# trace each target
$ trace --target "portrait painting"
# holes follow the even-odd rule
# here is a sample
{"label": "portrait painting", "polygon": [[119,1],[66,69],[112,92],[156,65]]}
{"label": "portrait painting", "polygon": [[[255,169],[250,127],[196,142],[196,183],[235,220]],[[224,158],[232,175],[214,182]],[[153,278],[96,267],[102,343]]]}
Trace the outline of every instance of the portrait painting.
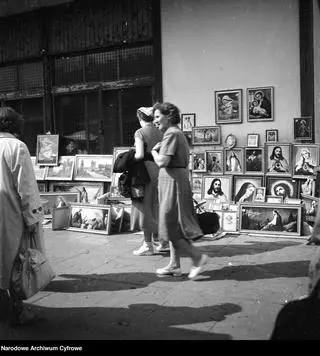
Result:
{"label": "portrait painting", "polygon": [[207,168],[206,170],[212,174],[222,174],[223,172],[224,161],[223,160],[223,150],[209,150],[211,151],[206,151],[206,158]]}
{"label": "portrait painting", "polygon": [[253,202],[254,194],[256,188],[259,187],[263,186],[263,176],[251,176],[247,175],[243,176],[239,175],[239,176],[235,175],[233,178],[233,192],[232,196],[235,204],[236,204],[244,202]]}
{"label": "portrait painting", "polygon": [[245,148],[245,173],[254,174],[262,174],[264,171],[264,152],[263,148]]}
{"label": "portrait painting", "polygon": [[196,120],[195,122],[196,116],[196,114],[194,113],[185,113],[181,114],[181,127],[183,132],[192,132],[192,128],[196,126]]}
{"label": "portrait painting", "polygon": [[285,175],[290,176],[292,171],[291,148],[291,144],[280,143],[276,144],[272,144],[268,143],[269,144],[265,144],[265,152],[266,158],[265,156],[266,168],[266,175]]}
{"label": "portrait painting", "polygon": [[79,202],[84,203],[96,204],[99,197],[104,194],[104,183],[82,182],[50,182],[49,191],[54,192],[66,192],[79,193],[80,195]]}
{"label": "portrait painting", "polygon": [[113,161],[113,155],[76,155],[75,166],[74,180],[89,181],[96,181],[111,182],[111,176]]}
{"label": "portrait painting", "polygon": [[45,180],[45,179],[47,168],[46,166],[40,166],[36,164],[36,158],[35,156],[31,156],[32,166],[33,164],[34,173],[37,181],[38,180]]}
{"label": "portrait painting", "polygon": [[265,138],[266,143],[274,143],[278,142],[278,130],[276,129],[267,129],[266,132],[266,140]]}
{"label": "portrait painting", "polygon": [[244,157],[244,152],[243,148],[234,148],[230,149],[224,149],[224,154],[225,158],[224,165],[224,170],[225,174],[235,174],[244,173],[244,160],[243,155]]}
{"label": "portrait painting", "polygon": [[227,90],[215,91],[215,108],[216,124],[223,124],[242,123],[242,89],[234,89],[232,90]]}
{"label": "portrait painting", "polygon": [[59,139],[59,135],[37,135],[36,154],[36,165],[54,166],[58,165],[58,159]]}
{"label": "portrait painting", "polygon": [[60,156],[59,158],[59,162],[58,166],[51,166],[47,168],[45,179],[48,180],[72,180],[73,176],[74,167],[75,161],[75,156]]}
{"label": "portrait painting", "polygon": [[300,177],[311,176],[316,173],[316,168],[319,164],[319,145],[314,145],[310,144],[306,145],[300,144],[295,144],[292,146],[293,166],[293,173],[294,177]]}
{"label": "portrait painting", "polygon": [[201,152],[199,153],[193,153],[193,172],[206,172],[206,165],[207,167],[206,160],[206,154],[205,152]]}
{"label": "portrait painting", "polygon": [[299,141],[304,141],[311,142],[313,138],[313,122],[312,117],[307,116],[307,117],[296,118],[292,119],[294,120],[294,140]]}
{"label": "portrait painting", "polygon": [[255,190],[253,200],[255,202],[265,202],[266,192],[266,188],[264,187],[257,187]]}
{"label": "portrait painting", "polygon": [[222,231],[227,232],[236,232],[237,230],[237,212],[235,211],[223,211],[222,218],[223,219],[220,219],[222,227]]}
{"label": "portrait painting", "polygon": [[110,193],[110,197],[118,197],[122,199],[131,199],[122,197],[118,189],[118,184],[119,178],[122,173],[114,173],[113,170],[113,166],[115,161],[119,154],[129,151],[131,147],[114,147],[113,152],[113,163],[111,172],[111,183],[109,193]]}
{"label": "portrait painting", "polygon": [[231,200],[232,184],[232,176],[219,176],[202,176],[203,181],[202,186],[202,199],[209,199],[216,204],[221,204],[229,202]]}
{"label": "portrait painting", "polygon": [[110,224],[111,220],[110,207],[109,205],[101,205],[79,204],[71,204],[70,211],[69,225],[68,230],[83,232],[103,234],[107,235],[111,233]]}
{"label": "portrait painting", "polygon": [[202,191],[202,177],[197,177],[193,176],[191,180],[191,184],[192,192],[195,193],[201,193]]}
{"label": "portrait painting", "polygon": [[212,144],[219,145],[221,142],[221,132],[220,127],[216,126],[200,126],[196,127],[192,127],[192,144],[195,145],[208,145]]}
{"label": "portrait painting", "polygon": [[286,235],[294,237],[297,237],[301,235],[301,215],[302,213],[300,205],[275,204],[269,203],[263,203],[257,204],[243,203],[240,207],[240,233],[251,233],[271,235]]}
{"label": "portrait painting", "polygon": [[262,121],[274,121],[274,113],[273,107],[274,105],[273,101],[274,93],[273,95],[274,89],[272,86],[266,87],[247,88],[247,104],[248,120],[249,122]]}
{"label": "portrait painting", "polygon": [[298,187],[297,186],[297,181],[289,177],[283,177],[280,176],[276,177],[266,177],[266,193],[267,195],[278,196],[282,197],[284,202],[287,198],[297,198]]}
{"label": "portrait painting", "polygon": [[80,197],[80,193],[78,192],[59,192],[55,193],[51,192],[47,192],[43,193],[40,193],[40,199],[43,210],[44,215],[47,215],[52,216],[52,212],[53,208],[57,208],[64,207],[68,206],[70,202],[79,202]]}

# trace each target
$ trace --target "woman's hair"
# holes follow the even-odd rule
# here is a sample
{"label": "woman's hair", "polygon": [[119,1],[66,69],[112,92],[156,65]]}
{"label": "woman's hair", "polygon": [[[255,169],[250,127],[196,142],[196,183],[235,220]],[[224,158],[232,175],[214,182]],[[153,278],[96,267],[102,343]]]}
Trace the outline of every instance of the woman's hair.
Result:
{"label": "woman's hair", "polygon": [[21,125],[20,125],[22,118],[22,116],[13,109],[10,107],[0,107],[0,132],[6,132],[14,134],[19,134],[21,130]]}
{"label": "woman's hair", "polygon": [[167,116],[172,125],[178,125],[176,124],[180,123],[180,111],[178,107],[173,104],[168,102],[163,102],[165,103],[158,103],[154,104],[153,109],[153,115],[157,109],[158,110],[164,115]]}
{"label": "woman's hair", "polygon": [[143,112],[139,109],[137,109],[137,116],[139,120],[142,120],[146,122],[153,122],[153,115],[148,115]]}

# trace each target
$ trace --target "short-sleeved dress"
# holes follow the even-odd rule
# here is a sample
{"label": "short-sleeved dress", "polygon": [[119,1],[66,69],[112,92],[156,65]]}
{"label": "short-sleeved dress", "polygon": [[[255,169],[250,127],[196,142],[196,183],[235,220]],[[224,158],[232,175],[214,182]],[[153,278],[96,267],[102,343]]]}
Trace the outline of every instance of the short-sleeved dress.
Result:
{"label": "short-sleeved dress", "polygon": [[[142,230],[153,233],[158,233],[158,217],[159,213],[158,192],[158,177],[159,169],[155,162],[151,161],[146,161],[144,162],[150,177],[150,182],[146,184],[145,188],[143,201],[133,200],[132,199],[131,221],[131,230]],[[135,133],[135,137],[139,137],[145,144],[145,151],[149,153],[156,143],[161,142],[163,135],[152,123],[149,123],[142,128],[138,129]]]}
{"label": "short-sleeved dress", "polygon": [[165,133],[161,145],[160,154],[171,156],[171,159],[167,167],[160,168],[159,175],[159,202],[160,206],[159,215],[159,237],[165,240],[174,241],[178,240],[182,238],[189,240],[202,236],[203,232],[199,226],[194,207],[191,188],[189,180],[188,166],[189,160],[189,149],[187,140],[181,130],[177,126],[172,126]]}

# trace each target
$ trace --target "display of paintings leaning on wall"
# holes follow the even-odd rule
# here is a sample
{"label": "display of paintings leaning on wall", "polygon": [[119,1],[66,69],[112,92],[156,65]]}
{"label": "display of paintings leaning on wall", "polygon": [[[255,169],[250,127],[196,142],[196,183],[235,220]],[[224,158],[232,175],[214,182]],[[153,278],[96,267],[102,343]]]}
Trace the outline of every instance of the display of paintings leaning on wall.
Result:
{"label": "display of paintings leaning on wall", "polygon": [[245,233],[250,233],[272,235],[286,235],[294,237],[298,237],[301,235],[302,211],[301,205],[274,204],[270,203],[256,203],[254,204],[244,203],[240,205],[240,232]]}

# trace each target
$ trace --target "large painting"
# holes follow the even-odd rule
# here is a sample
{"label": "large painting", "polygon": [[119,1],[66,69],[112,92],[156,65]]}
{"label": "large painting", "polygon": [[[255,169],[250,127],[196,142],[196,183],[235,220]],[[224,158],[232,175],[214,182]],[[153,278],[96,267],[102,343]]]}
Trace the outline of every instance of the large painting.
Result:
{"label": "large painting", "polygon": [[252,122],[259,121],[270,121],[274,120],[273,107],[274,106],[273,101],[273,95],[274,87],[258,87],[256,88],[247,88],[247,104],[248,120],[249,122],[254,121]]}
{"label": "large painting", "polygon": [[45,178],[47,180],[72,180],[73,176],[74,167],[75,161],[75,156],[60,156],[59,161],[59,165],[57,166],[48,167]]}
{"label": "large painting", "polygon": [[75,169],[74,180],[89,181],[98,181],[111,182],[111,175],[113,160],[113,155],[76,155]]}
{"label": "large painting", "polygon": [[266,175],[286,175],[290,176],[292,171],[291,148],[291,144],[287,143],[270,144],[269,143],[265,145],[266,165]]}
{"label": "large painting", "polygon": [[255,204],[243,203],[240,207],[240,232],[245,233],[251,233],[271,235],[288,235],[294,237],[299,237],[301,234],[301,205],[297,205],[264,203]]}
{"label": "large painting", "polygon": [[233,178],[233,199],[235,203],[249,202],[253,202],[255,190],[257,187],[261,187],[263,184],[263,176],[252,176],[248,175],[242,176],[236,176],[236,174]]}
{"label": "large painting", "polygon": [[223,124],[242,123],[242,89],[234,89],[232,90],[227,90],[215,91],[215,108],[216,124]]}
{"label": "large painting", "polygon": [[267,195],[278,196],[282,197],[284,201],[288,198],[297,198],[297,182],[291,178],[289,177],[283,177],[279,176],[277,177],[266,177],[266,188]]}
{"label": "large painting", "polygon": [[229,202],[231,200],[232,178],[231,176],[219,176],[203,176],[202,190],[202,199],[209,199],[213,201],[217,204],[221,204]]}

